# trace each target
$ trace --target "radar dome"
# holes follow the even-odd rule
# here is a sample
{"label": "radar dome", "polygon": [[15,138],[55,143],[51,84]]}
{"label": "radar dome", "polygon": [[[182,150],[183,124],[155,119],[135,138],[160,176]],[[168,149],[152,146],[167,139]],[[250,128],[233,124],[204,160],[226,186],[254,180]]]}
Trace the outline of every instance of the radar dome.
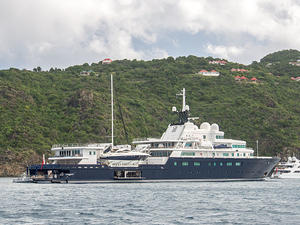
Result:
{"label": "radar dome", "polygon": [[215,123],[211,125],[211,130],[214,131],[219,131],[219,127],[218,124]]}
{"label": "radar dome", "polygon": [[208,122],[205,122],[200,125],[200,129],[202,129],[209,130],[211,126],[210,125]]}

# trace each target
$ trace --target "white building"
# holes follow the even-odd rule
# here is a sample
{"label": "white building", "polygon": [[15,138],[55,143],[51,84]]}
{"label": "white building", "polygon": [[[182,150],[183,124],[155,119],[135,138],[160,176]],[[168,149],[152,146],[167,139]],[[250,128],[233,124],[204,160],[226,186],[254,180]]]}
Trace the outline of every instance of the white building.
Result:
{"label": "white building", "polygon": [[200,74],[204,76],[219,76],[220,74],[220,73],[214,70],[209,71],[203,70],[199,71],[198,74]]}

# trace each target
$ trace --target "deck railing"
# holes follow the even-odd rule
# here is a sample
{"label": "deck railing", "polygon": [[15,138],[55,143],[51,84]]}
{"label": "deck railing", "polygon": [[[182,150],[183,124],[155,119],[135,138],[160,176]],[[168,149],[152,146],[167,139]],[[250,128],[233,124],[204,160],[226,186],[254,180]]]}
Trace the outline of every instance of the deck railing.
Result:
{"label": "deck railing", "polygon": [[106,145],[108,145],[111,143],[69,143],[65,144],[56,144],[52,145],[52,148],[56,148],[69,147],[102,147]]}

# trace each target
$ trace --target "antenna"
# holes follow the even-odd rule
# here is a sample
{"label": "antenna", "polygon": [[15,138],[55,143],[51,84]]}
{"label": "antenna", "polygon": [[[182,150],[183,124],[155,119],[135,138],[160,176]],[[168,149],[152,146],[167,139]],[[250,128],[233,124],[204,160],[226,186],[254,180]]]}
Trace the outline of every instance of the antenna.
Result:
{"label": "antenna", "polygon": [[111,145],[112,143],[112,148],[113,150],[114,142],[114,129],[113,125],[114,125],[113,121],[114,117],[113,106],[113,75],[111,72],[111,126],[112,132],[111,131],[112,135],[111,139],[112,137],[111,143],[112,141]]}

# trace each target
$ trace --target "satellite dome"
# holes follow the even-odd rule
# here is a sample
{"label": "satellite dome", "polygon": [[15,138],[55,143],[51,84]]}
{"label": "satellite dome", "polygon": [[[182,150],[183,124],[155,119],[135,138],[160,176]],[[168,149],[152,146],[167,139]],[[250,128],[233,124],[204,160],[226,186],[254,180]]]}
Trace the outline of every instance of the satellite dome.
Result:
{"label": "satellite dome", "polygon": [[200,125],[200,129],[202,129],[209,130],[211,126],[210,125],[208,122],[205,122]]}
{"label": "satellite dome", "polygon": [[219,127],[218,124],[215,123],[211,125],[211,130],[214,131],[219,131]]}

